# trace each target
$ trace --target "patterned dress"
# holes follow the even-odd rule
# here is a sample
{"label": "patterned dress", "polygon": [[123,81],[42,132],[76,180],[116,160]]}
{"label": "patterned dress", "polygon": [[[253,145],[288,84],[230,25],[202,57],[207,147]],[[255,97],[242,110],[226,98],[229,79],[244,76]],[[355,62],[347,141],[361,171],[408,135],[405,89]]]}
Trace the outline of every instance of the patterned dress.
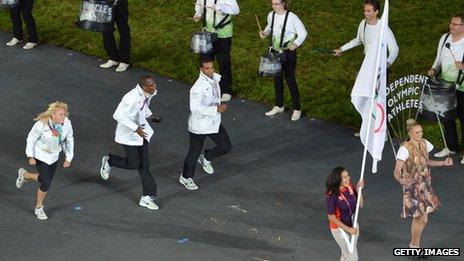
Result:
{"label": "patterned dress", "polygon": [[404,185],[403,202],[403,212],[401,216],[404,218],[409,217],[420,217],[421,215],[431,213],[441,205],[431,186],[431,172],[428,164],[429,160],[426,141],[422,141],[415,144],[411,141],[407,141],[402,144],[408,151],[409,155],[402,169],[402,176],[405,180],[406,184]]}

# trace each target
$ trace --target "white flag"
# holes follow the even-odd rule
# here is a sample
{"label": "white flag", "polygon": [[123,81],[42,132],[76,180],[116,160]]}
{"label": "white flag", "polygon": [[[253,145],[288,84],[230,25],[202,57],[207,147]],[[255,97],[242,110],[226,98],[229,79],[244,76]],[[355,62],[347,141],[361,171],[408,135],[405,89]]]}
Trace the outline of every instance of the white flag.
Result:
{"label": "white flag", "polygon": [[388,22],[389,4],[386,0],[384,10],[381,20],[381,29],[373,41],[367,52],[351,93],[351,100],[357,111],[361,114],[362,122],[360,133],[361,141],[373,158],[372,172],[376,174],[377,168],[377,162],[381,160],[386,134],[386,86],[387,52]]}

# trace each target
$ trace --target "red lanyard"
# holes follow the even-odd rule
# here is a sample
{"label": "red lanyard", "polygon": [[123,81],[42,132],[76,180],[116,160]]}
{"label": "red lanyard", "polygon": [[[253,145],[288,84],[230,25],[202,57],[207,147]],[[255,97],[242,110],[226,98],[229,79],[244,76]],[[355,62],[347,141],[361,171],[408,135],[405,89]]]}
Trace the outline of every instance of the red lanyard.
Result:
{"label": "red lanyard", "polygon": [[[351,207],[348,201],[344,195],[342,194],[344,193],[340,191],[340,195],[346,203],[347,204],[349,209],[350,215],[352,215],[352,212]],[[348,189],[350,193],[350,194],[354,194],[353,191],[351,187],[348,187]]]}

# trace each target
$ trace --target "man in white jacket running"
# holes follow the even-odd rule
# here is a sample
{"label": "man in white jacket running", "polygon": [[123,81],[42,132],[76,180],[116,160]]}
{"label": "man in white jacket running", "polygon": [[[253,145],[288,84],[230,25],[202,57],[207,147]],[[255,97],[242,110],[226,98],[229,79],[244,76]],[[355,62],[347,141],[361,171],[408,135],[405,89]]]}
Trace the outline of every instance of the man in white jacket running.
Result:
{"label": "man in white jacket running", "polygon": [[[221,123],[221,114],[227,110],[227,106],[221,103],[221,93],[219,84],[221,76],[215,73],[213,60],[209,58],[205,58],[201,63],[199,67],[200,71],[199,77],[190,90],[190,115],[188,121],[188,127],[190,139],[190,144],[189,151],[185,159],[183,167],[183,173],[180,175],[179,182],[190,190],[195,190],[199,187],[194,183],[193,179],[197,161],[202,165],[205,172],[209,174],[214,174],[214,170],[210,161],[230,152],[231,148],[231,143],[228,135]],[[211,138],[216,143],[216,147],[210,149],[206,149],[203,154],[201,153],[204,141],[207,136]]]}
{"label": "man in white jacket running", "polygon": [[159,122],[159,118],[154,115],[149,108],[150,101],[157,94],[155,79],[147,74],[140,77],[138,85],[124,96],[118,106],[113,116],[117,123],[115,137],[115,141],[123,146],[127,157],[122,157],[112,154],[103,156],[102,160],[102,164],[100,172],[101,176],[104,180],[108,179],[112,167],[134,170],[137,169],[142,182],[143,194],[139,202],[140,206],[156,211],[159,207],[153,202],[157,192],[157,186],[155,181],[150,172],[149,155],[148,144],[153,134],[153,130],[148,122]]}

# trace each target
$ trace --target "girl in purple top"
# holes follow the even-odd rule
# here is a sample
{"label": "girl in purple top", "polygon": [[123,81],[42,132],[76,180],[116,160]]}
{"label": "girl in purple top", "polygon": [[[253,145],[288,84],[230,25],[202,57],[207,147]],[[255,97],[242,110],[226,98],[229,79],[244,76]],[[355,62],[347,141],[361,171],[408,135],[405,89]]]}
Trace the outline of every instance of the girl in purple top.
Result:
{"label": "girl in purple top", "polygon": [[[358,260],[358,256],[356,246],[357,238],[359,235],[358,229],[354,228],[352,220],[356,207],[358,195],[356,191],[364,186],[363,179],[357,184],[357,188],[355,189],[350,181],[350,177],[348,171],[342,167],[336,167],[327,178],[326,185],[327,190],[326,193],[326,203],[330,229],[334,238],[342,250],[341,260]],[[342,234],[341,229],[352,235],[356,235],[355,242],[355,247],[353,253],[349,252],[348,247]],[[363,199],[361,195],[360,202],[360,207],[362,207]]]}

